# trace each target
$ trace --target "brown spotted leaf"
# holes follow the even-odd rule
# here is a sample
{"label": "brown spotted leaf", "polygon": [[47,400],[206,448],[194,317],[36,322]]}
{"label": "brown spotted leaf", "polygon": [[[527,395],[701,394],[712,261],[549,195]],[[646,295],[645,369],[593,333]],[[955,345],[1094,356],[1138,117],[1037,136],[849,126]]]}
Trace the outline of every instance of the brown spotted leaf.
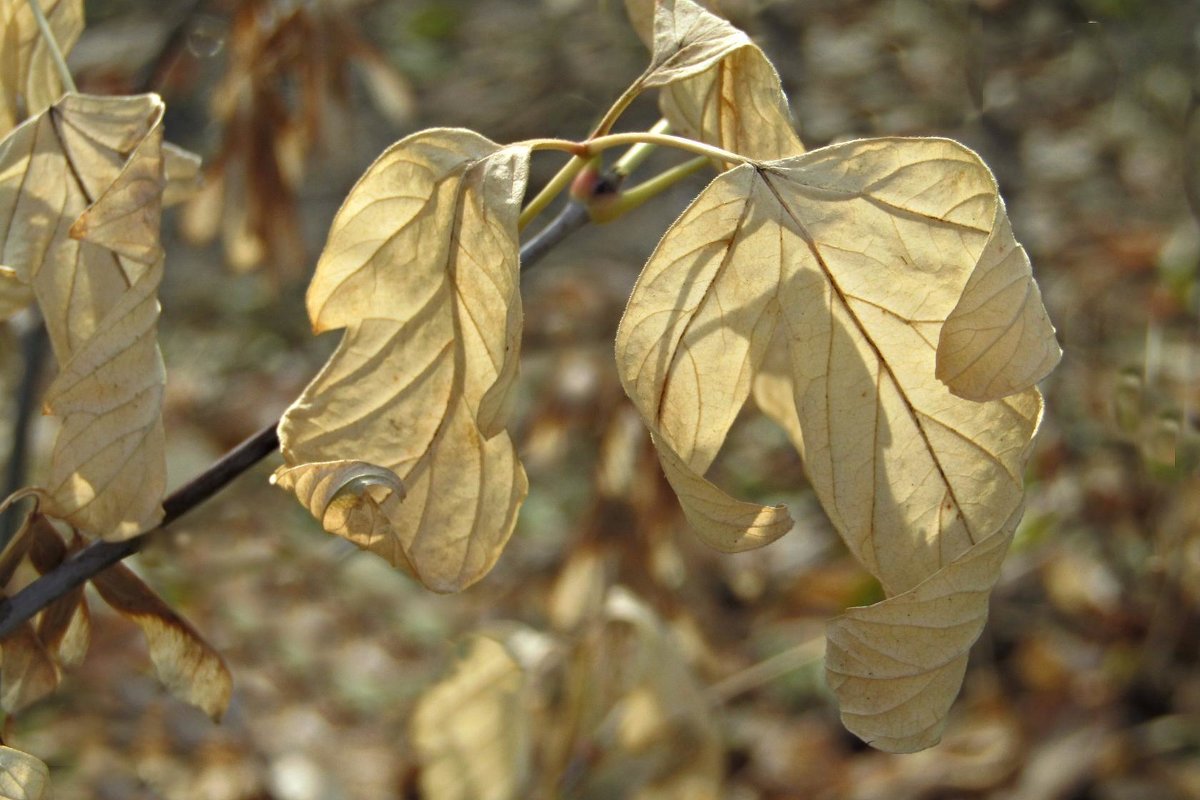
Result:
{"label": "brown spotted leaf", "polygon": [[32,286],[61,371],[44,398],[46,410],[64,419],[43,492],[43,511],[89,534],[115,540],[135,535],[160,520],[165,472],[161,407],[165,377],[156,341],[157,289],[163,275],[159,225],[163,191],[162,104],[157,96],[103,97],[69,95],[21,126],[0,145],[0,259],[21,282]]}
{"label": "brown spotted leaf", "polygon": [[[454,592],[479,579],[491,568],[511,533],[528,485],[505,425],[516,370],[521,322],[516,225],[528,169],[528,148],[502,147],[468,130],[436,129],[414,134],[391,147],[371,166],[350,193],[334,221],[306,298],[315,331],[346,328],[340,347],[280,423],[280,435],[285,462],[277,482],[292,486],[329,532],[346,537],[416,575],[427,587]],[[333,516],[312,501],[355,462],[392,472],[407,497],[378,485],[359,497],[364,508],[341,507]]]}
{"label": "brown spotted leaf", "polygon": [[[623,384],[651,429],[665,470],[690,520],[705,540],[729,549],[767,540],[755,527],[785,511],[736,501],[703,478],[755,383],[760,402],[799,441],[812,485],[831,520],[857,558],[880,580],[889,599],[903,594],[970,556],[1010,523],[1023,498],[1022,469],[1041,414],[1040,396],[1026,385],[1006,398],[977,403],[953,395],[935,375],[938,335],[979,265],[1010,233],[992,175],[970,150],[947,140],[884,139],[846,143],[785,160],[738,167],[718,177],[668,231],[638,280],[617,335],[617,361]],[[838,696],[861,716],[885,712],[847,686]],[[900,750],[926,741],[915,733],[913,739],[883,738],[880,745]],[[962,642],[948,637],[941,644],[932,661],[961,649]],[[939,682],[941,698],[948,707],[958,683]]]}
{"label": "brown spotted leaf", "polygon": [[100,595],[111,607],[137,624],[145,635],[151,659],[159,679],[173,694],[199,708],[214,719],[219,719],[227,707],[232,693],[232,678],[222,658],[189,623],[164,603],[160,597],[124,565],[117,564],[92,577],[92,583]]}

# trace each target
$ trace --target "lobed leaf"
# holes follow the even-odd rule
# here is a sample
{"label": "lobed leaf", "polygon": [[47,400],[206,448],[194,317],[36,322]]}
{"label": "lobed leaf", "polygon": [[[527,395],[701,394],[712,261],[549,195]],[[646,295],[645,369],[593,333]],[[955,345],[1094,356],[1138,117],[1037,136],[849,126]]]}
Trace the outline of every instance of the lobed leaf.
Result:
{"label": "lobed leaf", "polygon": [[63,417],[44,492],[44,511],[92,534],[115,540],[135,535],[160,520],[165,476],[161,406],[165,378],[155,332],[159,309],[155,293],[163,275],[159,228],[164,180],[161,120],[164,106],[158,96],[98,97],[71,94],[12,133],[0,147],[0,257],[20,282],[31,285],[44,318],[60,371],[45,398],[46,411]]}
{"label": "lobed leaf", "polygon": [[1041,380],[1058,364],[1062,354],[1032,274],[1031,264],[1025,251],[1014,239],[1007,217],[1000,214],[996,232],[989,241],[957,304],[942,327],[937,350],[937,375],[956,395],[973,400],[997,399],[1014,393]]}
{"label": "lobed leaf", "polygon": [[361,499],[362,509],[343,509],[325,530],[345,537],[412,572],[431,589],[456,592],[490,570],[511,533],[528,485],[505,425],[517,364],[521,319],[516,225],[527,176],[529,152],[525,147],[501,147],[468,130],[434,129],[409,136],[385,152],[356,184],[336,216],[306,299],[315,331],[347,328],[335,354],[280,422],[280,437],[286,465],[277,473],[280,484],[299,487],[301,474],[290,471],[305,465],[306,490],[297,493],[319,520],[333,520],[319,504],[311,505],[317,487],[353,462],[390,470],[408,495],[373,493]]}
{"label": "lobed leaf", "polygon": [[[1013,378],[1015,395],[979,404],[956,396],[935,377],[938,335],[975,273],[990,264],[990,253],[1012,251],[1011,233],[990,172],[970,150],[947,140],[884,139],[846,143],[790,159],[735,168],[716,178],[665,235],[638,280],[617,335],[617,360],[623,384],[654,434],[662,464],[686,512],[706,541],[743,546],[768,541],[753,525],[785,511],[741,503],[703,479],[752,388],[762,406],[781,422],[800,449],[819,500],[851,550],[895,599],[961,560],[1009,525],[1023,500],[1022,469],[1041,414],[1040,394]],[[862,715],[869,703],[849,684],[838,696]],[[938,697],[949,706],[962,674],[936,684]],[[715,537],[706,520],[723,515],[729,525]],[[913,743],[884,736],[880,746],[903,748]],[[947,638],[940,646],[958,652],[961,642]]]}
{"label": "lobed leaf", "polygon": [[91,580],[98,593],[111,607],[137,624],[146,638],[151,659],[159,679],[173,694],[199,708],[215,720],[219,720],[229,703],[232,692],[232,678],[222,658],[189,623],[165,604],[159,596],[127,567],[117,564],[95,575]]}
{"label": "lobed leaf", "polygon": [[[804,148],[794,129],[779,76],[761,49],[735,27],[690,0],[625,0],[628,14],[643,40],[652,50],[652,64],[642,79],[641,88],[661,87],[659,105],[673,132],[759,160],[773,160],[803,154]],[[677,65],[673,70],[655,66],[661,63]]]}
{"label": "lobed leaf", "polygon": [[5,746],[0,746],[0,796],[6,800],[39,800],[49,796],[49,772],[46,764],[30,754]]}

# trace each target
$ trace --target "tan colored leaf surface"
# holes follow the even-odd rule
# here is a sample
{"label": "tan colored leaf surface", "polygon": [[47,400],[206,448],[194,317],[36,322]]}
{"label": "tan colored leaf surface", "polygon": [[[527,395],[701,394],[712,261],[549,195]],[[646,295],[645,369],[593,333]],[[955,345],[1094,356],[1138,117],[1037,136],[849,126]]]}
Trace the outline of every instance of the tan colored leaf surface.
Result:
{"label": "tan colored leaf surface", "polygon": [[48,766],[43,762],[30,754],[5,746],[0,746],[0,799],[5,800],[39,800],[49,796],[48,792],[50,784]]}
{"label": "tan colored leaf surface", "polygon": [[162,147],[163,169],[165,182],[161,201],[164,208],[186,201],[198,193],[202,185],[201,172],[201,160],[199,156],[169,142],[163,142]]}
{"label": "tan colored leaf surface", "polygon": [[0,320],[5,320],[27,307],[34,301],[32,289],[18,278],[15,271],[9,268],[0,266]]}
{"label": "tan colored leaf surface", "polygon": [[[699,74],[712,66],[730,52],[749,43],[748,37],[730,23],[708,12],[690,0],[659,0],[655,5],[653,13],[653,39],[651,63],[637,82],[643,88],[659,87]],[[633,14],[635,21],[643,14],[635,10]]]}
{"label": "tan colored leaf surface", "polygon": [[411,724],[413,743],[421,764],[420,780],[423,795],[441,800],[508,800],[523,797],[531,766],[531,743],[526,678],[520,663],[502,643],[486,636],[472,637],[469,650],[451,674],[425,692],[415,708]]}
{"label": "tan colored leaf surface", "polygon": [[[982,404],[956,397],[934,376],[938,334],[991,242],[1011,235],[991,174],[972,152],[947,140],[883,139],[846,143],[759,167],[744,165],[717,177],[673,226],[645,266],[618,331],[617,356],[622,382],[655,435],[662,463],[694,525],[697,508],[724,508],[732,520],[743,505],[702,479],[760,373],[760,402],[801,442],[811,482],[824,508],[856,557],[880,580],[889,598],[909,591],[999,532],[1022,502],[1022,468],[1042,410],[1036,389]],[[772,353],[775,376],[766,370],[768,347],[783,345],[787,358]],[[781,392],[791,383],[795,421]],[[737,530],[724,530],[722,540],[737,540]]]}
{"label": "tan colored leaf surface", "polygon": [[232,693],[232,678],[222,658],[189,623],[166,605],[158,595],[125,566],[118,564],[92,577],[92,584],[107,604],[140,626],[146,638],[151,659],[159,679],[173,694],[201,709],[215,720],[219,720],[227,707]]}
{"label": "tan colored leaf surface", "polygon": [[[645,86],[661,86],[660,106],[674,133],[712,144],[758,160],[780,159],[804,153],[804,147],[796,133],[777,72],[761,50],[735,27],[689,0],[655,6],[654,0],[626,0],[626,7],[635,28],[655,54],[648,74],[656,74],[656,81]],[[669,70],[660,75],[654,71],[661,57],[666,64],[685,57],[690,68]],[[709,50],[683,44],[687,38],[700,36],[714,41]]]}
{"label": "tan colored leaf surface", "polygon": [[[35,20],[26,0],[4,0],[0,5],[0,24],[4,25],[0,60],[0,136],[4,135],[23,119],[40,113],[60,98],[63,93],[62,84],[45,41],[41,36]],[[67,56],[82,33],[84,25],[84,0],[42,0],[41,5],[61,51]]]}
{"label": "tan colored leaf surface", "polygon": [[158,229],[163,179],[161,140],[162,103],[156,96],[108,97],[70,95],[22,126],[0,146],[0,235],[3,239],[2,260],[22,282],[32,284],[61,371],[44,398],[46,410],[64,418],[46,482],[44,511],[90,534],[114,540],[132,536],[159,521],[165,485],[161,404],[165,377],[155,337],[162,266]]}
{"label": "tan colored leaf surface", "polygon": [[[322,471],[340,472],[352,461],[389,469],[408,493],[406,500],[372,493],[362,513],[339,513],[341,524],[327,528],[414,572],[424,584],[438,591],[456,591],[479,579],[492,567],[512,531],[528,483],[504,425],[516,371],[521,321],[516,223],[527,175],[528,149],[499,146],[470,131],[441,129],[414,134],[391,147],[360,179],[336,217],[308,294],[309,314],[317,331],[346,327],[339,349],[281,421],[280,436],[286,465],[279,473],[281,484],[289,470],[308,464],[307,486],[323,485]],[[311,507],[318,519],[330,519],[320,507]]]}
{"label": "tan colored leaf surface", "polygon": [[956,395],[974,400],[988,400],[1006,396],[1031,386],[1046,376],[1058,363],[1062,354],[1033,276],[1030,262],[1024,248],[1015,241],[1007,217],[1001,214],[995,233],[989,242],[961,297],[942,329],[938,343],[937,375]]}
{"label": "tan colored leaf surface", "polygon": [[850,731],[878,748],[892,752],[912,752],[932,746],[940,740],[948,712],[962,682],[970,649],[984,628],[988,612],[988,600],[1022,511],[1018,509],[1003,527],[915,588],[871,606],[852,608],[829,624],[827,631],[826,673],[828,683],[839,699],[842,721]]}

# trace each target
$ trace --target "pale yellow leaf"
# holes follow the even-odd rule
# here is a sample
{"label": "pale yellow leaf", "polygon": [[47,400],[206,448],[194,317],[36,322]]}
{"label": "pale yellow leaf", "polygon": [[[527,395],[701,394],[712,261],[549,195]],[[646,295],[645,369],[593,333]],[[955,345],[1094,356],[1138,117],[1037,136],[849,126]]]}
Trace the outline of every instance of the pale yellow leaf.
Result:
{"label": "pale yellow leaf", "polygon": [[452,673],[424,693],[415,709],[411,722],[412,738],[421,765],[420,780],[423,795],[441,800],[513,800],[524,797],[531,766],[531,734],[527,678],[519,660],[500,642],[484,635],[471,638],[468,652],[456,664]]}
{"label": "pale yellow leaf", "polygon": [[[691,0],[658,0],[653,11],[653,31],[651,63],[638,81],[640,88],[651,88],[666,85],[704,72],[729,53],[751,42],[746,35],[728,22],[708,12]],[[645,16],[645,11],[635,8],[630,11],[636,23]]]}
{"label": "pale yellow leaf", "polygon": [[[777,71],[759,48],[732,25],[688,0],[658,6],[651,0],[626,0],[626,7],[635,28],[654,53],[654,63],[674,49],[691,54],[694,69],[669,71],[651,85],[661,86],[660,106],[674,133],[714,145],[759,160],[773,160],[803,154],[804,148],[796,133]],[[711,52],[682,46],[679,32],[687,20],[689,30],[697,30],[722,44]],[[655,32],[649,36],[652,23]]]}
{"label": "pale yellow leaf", "polygon": [[[25,0],[5,0],[0,20],[4,27],[0,65],[3,69],[0,85],[0,135],[7,133],[18,121],[40,113],[60,98],[64,90],[49,49]],[[82,32],[84,25],[83,0],[42,0],[41,4],[57,43],[64,56],[69,54]]]}
{"label": "pale yellow leaf", "polygon": [[46,764],[32,755],[6,746],[0,746],[0,800],[40,800],[49,796],[49,771]]}
{"label": "pale yellow leaf", "polygon": [[891,752],[915,752],[939,742],[949,709],[960,688],[970,649],[984,628],[988,612],[988,600],[1021,513],[1021,508],[996,532],[911,590],[871,606],[852,608],[827,626],[826,680],[840,702],[842,720],[848,729],[873,746]]}
{"label": "pale yellow leaf", "polygon": [[435,129],[415,134],[394,145],[373,164],[350,193],[334,221],[306,299],[315,330],[346,327],[339,349],[281,421],[280,436],[287,470],[304,465],[336,471],[351,460],[390,469],[409,496],[378,500],[367,513],[345,517],[352,529],[332,530],[413,571],[424,584],[438,591],[458,591],[488,572],[511,534],[528,483],[504,426],[516,372],[521,322],[516,225],[528,170],[528,148],[501,147],[468,130]]}
{"label": "pale yellow leaf", "polygon": [[[616,340],[621,381],[656,437],[660,457],[685,510],[702,502],[735,518],[740,503],[702,479],[756,380],[761,402],[802,446],[811,483],[831,520],[857,558],[880,580],[889,598],[909,590],[999,532],[1023,500],[1022,470],[1042,409],[1036,390],[981,404],[956,397],[934,375],[939,332],[994,238],[1010,234],[991,174],[970,150],[948,140],[885,139],[846,143],[782,161],[738,167],[716,178],[663,238],[636,285]],[[793,406],[782,395],[791,386]]]}
{"label": "pale yellow leaf", "polygon": [[232,678],[222,658],[189,623],[164,603],[160,597],[124,565],[117,564],[92,577],[92,584],[106,603],[139,626],[146,638],[151,659],[159,679],[173,694],[199,708],[218,721],[227,707],[232,693]]}
{"label": "pale yellow leaf", "polygon": [[161,148],[162,103],[156,96],[102,97],[69,94],[48,110],[20,126],[0,146],[0,235],[4,244],[1,258],[21,281],[32,285],[61,371],[44,398],[47,410],[64,417],[44,493],[45,511],[92,535],[116,540],[134,535],[160,520],[165,476],[161,414],[164,373],[155,338],[162,265],[158,231],[163,175]]}
{"label": "pale yellow leaf", "polygon": [[1030,262],[1024,248],[1015,241],[1007,217],[1001,213],[994,232],[961,296],[942,329],[938,343],[937,375],[956,395],[974,400],[988,400],[1006,396],[1030,387],[1046,376],[1058,363],[1062,354],[1032,274]]}

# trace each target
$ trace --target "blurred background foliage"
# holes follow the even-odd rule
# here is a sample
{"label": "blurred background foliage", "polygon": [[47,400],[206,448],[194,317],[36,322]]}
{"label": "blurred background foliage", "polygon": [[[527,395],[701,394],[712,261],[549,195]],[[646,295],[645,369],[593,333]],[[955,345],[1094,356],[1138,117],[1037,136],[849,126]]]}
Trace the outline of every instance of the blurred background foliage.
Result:
{"label": "blurred background foliage", "polygon": [[[527,275],[522,387],[515,428],[532,486],[517,532],[493,575],[459,596],[430,595],[376,559],[321,533],[297,504],[266,484],[267,463],[173,527],[138,558],[136,567],[225,654],[237,680],[233,705],[221,726],[167,696],[154,680],[134,626],[99,609],[89,658],[54,697],[8,725],[5,739],[50,763],[56,798],[457,798],[498,796],[509,785],[549,797],[1145,799],[1200,797],[1200,330],[1200,6],[1190,0],[724,0],[711,4],[756,38],[776,64],[808,147],[861,136],[946,135],[977,149],[997,174],[1018,237],[1028,249],[1067,356],[1046,383],[1047,414],[1028,476],[1028,506],[943,744],[914,756],[869,751],[841,728],[820,667],[824,621],[848,605],[874,601],[878,590],[833,536],[782,433],[748,409],[715,468],[717,481],[742,495],[791,503],[799,528],[765,550],[726,557],[693,542],[614,372],[611,352],[617,320],[641,263],[704,178],[680,187],[632,218],[582,231]],[[499,142],[544,135],[582,136],[646,60],[617,0],[87,0],[88,26],[70,61],[85,92],[159,91],[167,101],[168,138],[205,155],[207,188],[170,218],[161,336],[169,374],[167,416],[172,486],[278,415],[317,370],[337,337],[310,337],[302,293],[333,212],[357,176],[388,143],[424,126],[468,126]],[[6,419],[19,366],[13,332],[4,331],[0,359]],[[648,127],[658,116],[650,99],[634,106],[621,126]],[[535,186],[560,165],[550,154],[534,159]],[[477,758],[446,762],[456,740]]]}

